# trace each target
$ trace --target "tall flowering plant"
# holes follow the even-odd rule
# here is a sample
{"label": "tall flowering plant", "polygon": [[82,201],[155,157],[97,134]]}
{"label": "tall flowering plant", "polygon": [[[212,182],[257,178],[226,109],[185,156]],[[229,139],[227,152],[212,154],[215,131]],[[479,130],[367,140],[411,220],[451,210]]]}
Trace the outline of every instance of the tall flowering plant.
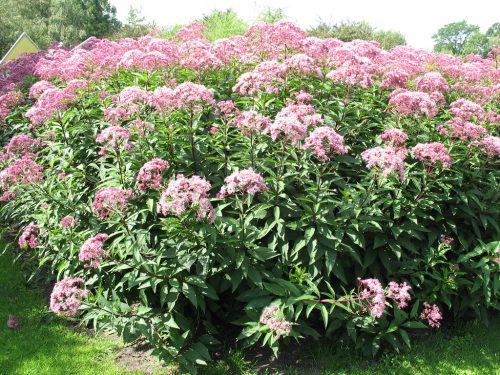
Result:
{"label": "tall flowering plant", "polygon": [[183,30],[170,42],[150,35],[138,40],[92,40],[80,52],[54,49],[38,57],[35,66],[23,70],[40,80],[26,88],[18,75],[2,81],[0,104],[0,219],[7,235],[18,230],[16,249],[39,263],[55,283],[50,306],[56,314],[80,317],[98,327],[112,328],[129,343],[143,336],[163,359],[175,360],[191,373],[234,338],[241,347],[263,342],[278,353],[279,345],[294,338],[347,335],[363,353],[374,355],[385,342],[397,350],[410,347],[409,329],[437,328],[475,312],[481,318],[499,307],[498,117],[498,71],[490,57],[469,62],[403,46],[384,52],[373,42],[310,38],[291,22],[252,26],[246,35],[209,43],[197,24]]}

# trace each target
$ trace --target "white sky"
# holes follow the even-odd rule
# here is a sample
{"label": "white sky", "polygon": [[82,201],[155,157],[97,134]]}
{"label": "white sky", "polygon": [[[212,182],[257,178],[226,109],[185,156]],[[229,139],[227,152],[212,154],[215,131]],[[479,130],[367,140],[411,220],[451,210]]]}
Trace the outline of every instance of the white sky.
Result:
{"label": "white sky", "polygon": [[117,17],[125,22],[130,5],[142,8],[142,15],[149,21],[154,21],[161,26],[186,23],[209,13],[214,9],[224,10],[230,8],[236,11],[245,21],[252,23],[263,9],[269,6],[275,8],[282,8],[289,19],[304,28],[317,24],[319,19],[330,22],[337,22],[342,20],[367,21],[376,28],[395,30],[404,34],[409,44],[416,47],[431,49],[433,44],[431,36],[442,26],[448,23],[464,20],[481,27],[481,31],[485,32],[488,27],[495,22],[500,22],[500,0],[494,0],[339,0],[199,0],[109,0],[117,9]]}

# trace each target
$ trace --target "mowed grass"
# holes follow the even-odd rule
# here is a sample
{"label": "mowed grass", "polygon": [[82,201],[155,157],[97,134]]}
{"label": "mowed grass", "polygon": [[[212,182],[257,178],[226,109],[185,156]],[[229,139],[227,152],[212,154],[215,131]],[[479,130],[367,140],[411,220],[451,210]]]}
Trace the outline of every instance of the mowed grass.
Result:
{"label": "mowed grass", "polygon": [[[312,374],[323,375],[345,374],[366,375],[463,374],[500,374],[500,316],[495,316],[488,327],[473,321],[460,327],[446,328],[414,340],[412,353],[386,355],[376,360],[363,358],[351,349],[332,342],[301,341],[301,346],[292,352],[286,351],[276,363],[254,359],[248,353],[245,357],[239,352],[199,370],[202,375],[242,375],[265,374],[306,375]],[[69,326],[67,322],[54,316],[48,309],[47,302],[40,291],[27,285],[25,277],[9,256],[0,255],[0,375],[90,375],[141,374],[127,371],[116,364],[114,352],[120,346],[119,342],[100,336],[96,337]],[[14,314],[21,319],[22,325],[19,330],[10,330],[6,324],[9,314]],[[171,374],[177,372],[171,368],[154,374]]]}
{"label": "mowed grass", "polygon": [[[127,373],[114,363],[113,350],[119,346],[118,342],[101,337],[93,337],[87,333],[81,332],[68,326],[64,321],[58,318],[48,310],[47,303],[40,291],[31,287],[26,284],[26,278],[12,262],[12,257],[5,255],[0,255],[0,375],[7,375],[111,375]],[[7,321],[9,314],[14,314],[21,319],[21,327],[17,330],[13,330],[7,327]]]}
{"label": "mowed grass", "polygon": [[495,375],[500,374],[500,316],[495,316],[488,327],[478,322],[471,322],[459,327],[447,328],[430,333],[425,337],[413,339],[413,349],[410,353],[398,354],[387,354],[376,360],[368,359],[357,354],[350,348],[331,342],[318,342],[310,341],[307,345],[303,342],[296,354],[282,356],[275,364],[271,363],[266,365],[259,360],[245,359],[240,352],[201,371],[201,375],[221,375],[225,374],[238,375],[268,374],[305,375],[387,375],[391,374],[404,375],[414,375],[418,374],[427,375]]}

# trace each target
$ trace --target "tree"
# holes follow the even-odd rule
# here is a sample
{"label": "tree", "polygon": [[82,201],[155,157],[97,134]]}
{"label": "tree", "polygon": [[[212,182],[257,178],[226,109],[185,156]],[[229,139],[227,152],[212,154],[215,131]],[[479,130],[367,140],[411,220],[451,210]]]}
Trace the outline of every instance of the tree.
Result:
{"label": "tree", "polygon": [[466,44],[469,37],[479,32],[479,26],[468,24],[465,20],[458,22],[452,23],[442,26],[432,37],[435,43],[433,48],[437,52],[445,52],[457,55],[462,55]]}
{"label": "tree", "polygon": [[127,22],[114,32],[110,37],[111,39],[130,38],[139,38],[149,33],[153,29],[154,25],[152,24],[146,23],[146,18],[142,14],[142,9],[130,6],[127,17]]}
{"label": "tree", "polygon": [[267,7],[260,13],[257,19],[257,21],[274,24],[275,23],[281,20],[286,18],[286,16],[282,8],[277,8]]}
{"label": "tree", "polygon": [[487,36],[481,33],[477,32],[469,36],[464,46],[463,54],[477,54],[486,57],[488,52],[491,50],[491,47],[489,39]]}
{"label": "tree", "polygon": [[389,31],[380,30],[375,32],[373,36],[374,40],[378,41],[383,49],[388,50],[395,47],[399,45],[406,45],[406,40],[403,34],[398,32],[394,31],[387,30]]}
{"label": "tree", "polygon": [[332,24],[322,21],[315,27],[309,30],[308,33],[312,36],[323,38],[328,38],[326,37],[335,38],[347,42],[357,39],[366,40],[373,40],[374,29],[367,21],[355,21],[345,20],[336,24]]}
{"label": "tree", "polygon": [[203,17],[202,21],[207,30],[205,36],[208,40],[213,41],[222,38],[226,38],[235,35],[241,35],[245,33],[249,26],[231,9],[224,10],[226,11],[215,10],[211,13]]}
{"label": "tree", "polygon": [[21,32],[26,31],[40,48],[45,48],[54,40],[62,42],[68,46],[82,41],[91,36],[105,37],[121,25],[116,18],[116,9],[110,5],[109,0],[39,0],[35,1],[27,0],[2,0],[2,13],[0,13],[0,53],[4,53],[15,41]]}

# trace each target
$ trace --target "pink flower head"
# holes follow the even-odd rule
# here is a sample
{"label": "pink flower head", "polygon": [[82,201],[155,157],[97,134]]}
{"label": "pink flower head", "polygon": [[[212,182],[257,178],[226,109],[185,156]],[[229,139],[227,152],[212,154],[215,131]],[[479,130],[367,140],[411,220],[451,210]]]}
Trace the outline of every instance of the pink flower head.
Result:
{"label": "pink flower head", "polygon": [[33,161],[29,155],[24,155],[22,158],[14,160],[11,165],[0,172],[0,189],[5,192],[0,197],[0,201],[5,201],[10,199],[14,196],[14,192],[8,190],[13,188],[18,184],[36,183],[43,180],[43,175],[42,173],[43,167],[39,165],[34,161]]}
{"label": "pink flower head", "polygon": [[128,116],[126,109],[121,107],[116,108],[114,107],[109,107],[104,110],[104,120],[114,125],[118,125],[121,121],[127,120]]}
{"label": "pink flower head", "polygon": [[296,145],[300,141],[304,139],[307,135],[308,126],[315,126],[321,124],[323,121],[321,115],[317,114],[315,110],[311,105],[301,104],[290,104],[279,112],[270,127],[270,133],[273,141],[279,138],[289,141],[292,145]]}
{"label": "pink flower head", "polygon": [[54,313],[68,316],[72,316],[76,315],[77,311],[81,304],[82,299],[88,295],[88,291],[79,288],[85,281],[81,278],[77,278],[69,277],[56,283],[50,297],[50,308]]}
{"label": "pink flower head", "polygon": [[29,248],[32,249],[36,248],[38,245],[38,241],[37,237],[40,232],[40,230],[39,226],[32,224],[28,224],[23,230],[19,238],[18,242],[20,249],[25,250]]}
{"label": "pink flower head", "polygon": [[79,261],[85,264],[84,267],[87,268],[98,268],[103,258],[107,257],[109,254],[108,252],[103,250],[104,242],[110,237],[106,234],[100,233],[86,240],[83,244],[78,255]]}
{"label": "pink flower head", "polygon": [[157,111],[161,113],[170,112],[174,110],[176,106],[175,101],[175,97],[174,90],[169,87],[162,86],[157,88],[150,96],[149,102],[150,106],[154,107]]}
{"label": "pink flower head", "polygon": [[278,338],[282,336],[286,336],[291,333],[292,328],[292,324],[284,319],[284,317],[281,317],[277,306],[269,306],[264,309],[259,320],[260,323],[266,325],[270,330],[276,334]]}
{"label": "pink flower head", "polygon": [[340,66],[335,70],[328,73],[326,77],[331,79],[335,82],[338,82],[348,86],[359,86],[365,88],[372,86],[374,82],[372,73],[369,65],[346,62]]}
{"label": "pink flower head", "polygon": [[16,135],[11,138],[9,142],[5,147],[6,151],[10,153],[18,155],[31,154],[35,153],[41,145],[41,141],[32,137],[31,135],[23,134],[19,134],[21,135]]}
{"label": "pink flower head", "polygon": [[431,305],[426,302],[423,303],[424,309],[420,316],[421,321],[422,320],[427,320],[429,326],[435,328],[439,328],[441,324],[442,316],[441,312],[438,306],[434,304],[432,305]]}
{"label": "pink flower head", "polygon": [[368,304],[368,308],[372,316],[379,318],[382,316],[385,310],[385,303],[386,299],[384,290],[379,280],[377,279],[366,279],[362,280],[358,278],[359,287],[363,288],[359,294],[360,299],[362,304]]}
{"label": "pink flower head", "polygon": [[140,119],[138,119],[131,122],[130,121],[129,128],[132,130],[140,136],[144,136],[148,133],[152,132],[154,130],[154,126],[153,124],[149,122],[143,121]]}
{"label": "pink flower head", "polygon": [[7,321],[7,327],[11,329],[15,330],[19,328],[20,324],[19,318],[18,318],[14,315],[10,314]]}
{"label": "pink flower head", "polygon": [[107,187],[99,189],[96,193],[92,206],[98,217],[105,219],[110,217],[116,214],[123,214],[126,212],[128,204],[128,200],[133,197],[133,193],[130,191],[115,187]]}
{"label": "pink flower head", "polygon": [[307,92],[303,90],[299,90],[301,91],[297,92],[293,95],[296,100],[299,104],[307,104],[311,102],[313,98],[313,96]]}
{"label": "pink flower head", "polygon": [[428,72],[422,76],[415,79],[415,83],[419,91],[430,93],[435,92],[445,92],[449,90],[448,84],[439,72]]}
{"label": "pink flower head", "polygon": [[236,104],[233,100],[223,100],[225,101],[220,101],[216,103],[216,107],[215,112],[217,116],[222,116],[226,119],[228,119],[232,114],[236,115],[240,112]]}
{"label": "pink flower head", "polygon": [[129,106],[135,104],[143,104],[149,102],[149,93],[136,86],[130,86],[124,88],[114,99],[115,103],[119,106],[125,106],[123,107]]}
{"label": "pink flower head", "polygon": [[56,86],[50,82],[43,80],[37,82],[30,87],[29,94],[29,98],[36,99],[38,99],[46,90],[55,88]]}
{"label": "pink flower head", "polygon": [[206,220],[211,223],[215,220],[215,212],[210,202],[208,193],[211,187],[210,183],[202,177],[194,176],[187,178],[182,174],[178,174],[175,180],[170,181],[166,189],[161,195],[158,205],[158,212],[164,215],[173,214],[178,216],[183,214],[186,210],[195,208],[197,211],[198,220]]}
{"label": "pink flower head", "polygon": [[441,234],[440,237],[440,242],[449,246],[454,242],[454,238],[452,237],[447,237],[445,234]]}
{"label": "pink flower head", "polygon": [[445,168],[450,168],[452,160],[447,148],[441,143],[437,142],[430,143],[418,144],[412,148],[412,153],[414,157],[424,163],[429,165],[433,167],[440,164]]}
{"label": "pink flower head", "polygon": [[258,133],[267,133],[268,129],[270,125],[271,121],[268,117],[262,115],[255,111],[251,110],[242,112],[234,121],[234,125],[240,129],[243,135],[248,136]]}
{"label": "pink flower head", "polygon": [[321,160],[326,162],[333,154],[346,154],[348,150],[344,143],[343,137],[337,133],[331,128],[327,126],[315,128],[313,132],[306,138],[302,150],[310,150]]}
{"label": "pink flower head", "polygon": [[427,93],[416,91],[410,91],[403,89],[396,89],[390,96],[389,104],[395,113],[401,116],[410,116],[414,115],[418,117],[425,116],[432,119],[437,113],[436,103]]}
{"label": "pink flower head", "polygon": [[256,173],[251,169],[246,169],[238,172],[234,172],[230,175],[225,178],[225,183],[222,187],[221,190],[217,196],[219,198],[224,198],[231,195],[240,193],[246,195],[253,195],[259,192],[268,190],[264,180],[260,174]]}
{"label": "pink flower head", "polygon": [[453,115],[462,119],[466,121],[473,121],[482,122],[485,118],[486,113],[484,109],[479,105],[475,103],[462,98],[450,104],[450,110]]}
{"label": "pink flower head", "polygon": [[12,91],[8,92],[3,95],[1,95],[2,92],[0,88],[0,120],[2,120],[9,114],[12,109],[22,102],[23,98],[22,93],[16,91]]}
{"label": "pink flower head", "polygon": [[144,164],[139,171],[137,179],[137,185],[139,190],[144,192],[149,189],[159,189],[161,186],[162,176],[162,172],[167,169],[169,165],[167,161],[157,158],[155,158],[150,161]]}
{"label": "pink flower head", "polygon": [[397,173],[401,181],[404,180],[405,172],[405,152],[406,151],[388,146],[390,147],[376,147],[368,149],[361,153],[361,157],[366,163],[368,169],[376,168],[381,170],[383,176],[387,176],[393,173]]}
{"label": "pink flower head", "polygon": [[173,91],[173,105],[175,109],[191,109],[196,112],[200,112],[204,105],[214,105],[215,101],[213,97],[213,91],[202,85],[191,83],[193,82],[185,82],[177,86]]}
{"label": "pink flower head", "polygon": [[73,216],[69,215],[64,217],[63,217],[60,222],[60,227],[63,229],[69,229],[75,227],[79,225],[79,221],[74,218]]}
{"label": "pink flower head", "polygon": [[395,70],[390,70],[384,73],[382,79],[380,86],[381,89],[406,89],[408,85],[409,74],[405,70],[399,69],[393,69]]}
{"label": "pink flower head", "polygon": [[487,130],[485,127],[466,121],[459,117],[457,117],[447,122],[443,125],[438,126],[437,130],[442,134],[447,134],[454,138],[457,138],[463,141],[471,141],[476,140],[483,137],[488,134]]}
{"label": "pink flower head", "polygon": [[488,136],[481,140],[482,141],[477,142],[477,144],[482,150],[484,152],[489,156],[492,157],[500,156],[500,137],[492,136]]}
{"label": "pink flower head", "polygon": [[411,290],[411,286],[409,286],[406,282],[399,284],[393,281],[391,281],[388,285],[387,297],[394,300],[397,304],[399,309],[402,309],[406,307],[411,299],[411,294],[410,296],[409,290]]}
{"label": "pink flower head", "polygon": [[315,63],[314,59],[304,54],[293,54],[290,58],[285,60],[284,64],[287,69],[294,73],[298,73],[302,76],[307,75],[320,75],[321,71]]}
{"label": "pink flower head", "polygon": [[131,137],[131,133],[128,129],[118,126],[110,126],[105,128],[101,133],[97,135],[96,140],[97,142],[110,147],[117,149],[126,149],[130,148],[129,138]]}
{"label": "pink flower head", "polygon": [[393,128],[395,129],[386,129],[379,137],[384,143],[385,145],[395,147],[404,147],[405,145],[406,140],[408,139],[408,135],[403,131],[399,129]]}

